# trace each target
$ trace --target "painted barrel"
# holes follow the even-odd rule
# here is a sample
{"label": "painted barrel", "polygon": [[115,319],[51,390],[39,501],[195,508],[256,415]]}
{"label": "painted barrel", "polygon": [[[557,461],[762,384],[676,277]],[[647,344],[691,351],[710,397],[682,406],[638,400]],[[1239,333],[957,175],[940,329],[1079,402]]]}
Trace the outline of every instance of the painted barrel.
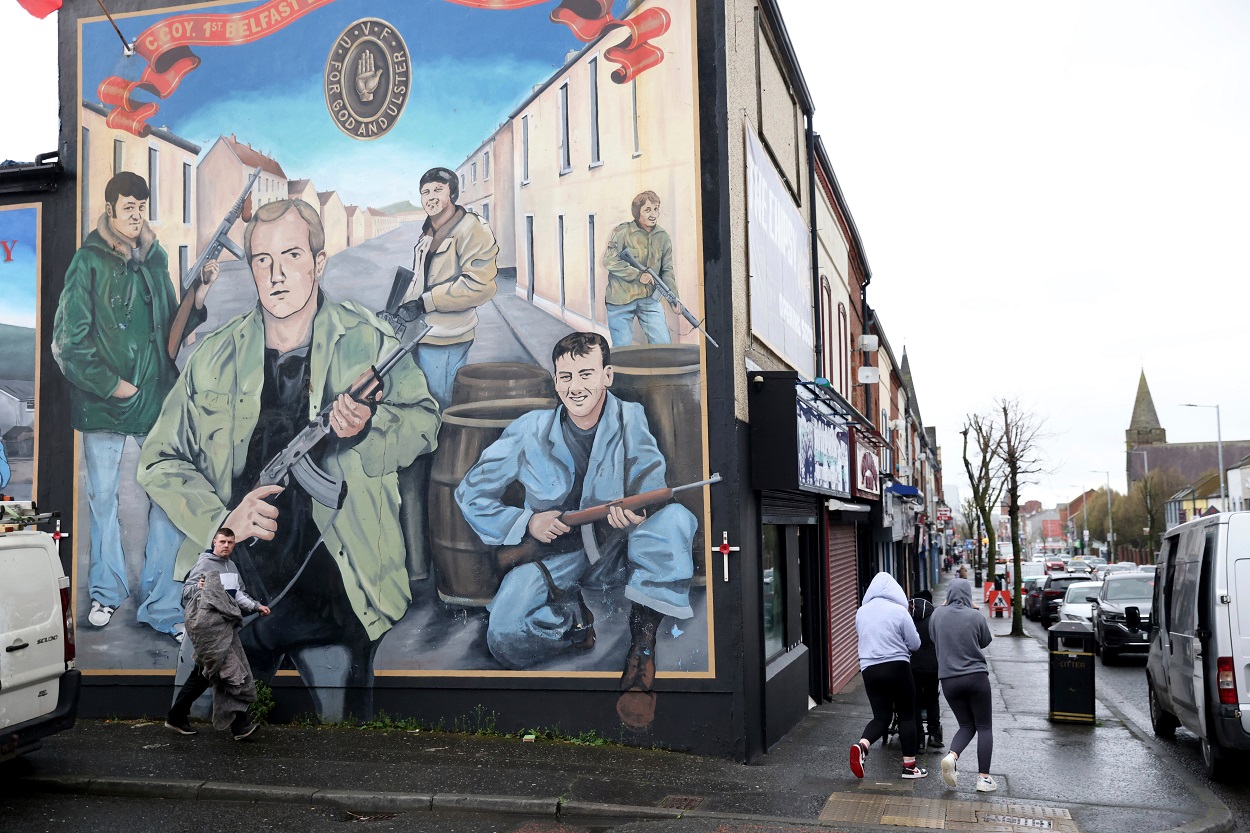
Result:
{"label": "painted barrel", "polygon": [[[611,349],[611,363],[615,371],[612,392],[622,400],[641,403],[645,409],[649,427],[666,462],[666,477],[669,487],[703,480],[704,432],[701,403],[700,347],[693,344],[654,344],[629,346]],[[699,523],[693,544],[696,575],[702,576],[705,562],[704,490],[679,493],[677,500],[693,513]]]}
{"label": "painted barrel", "polygon": [[519,398],[555,398],[556,394],[551,373],[537,365],[519,362],[487,362],[463,365],[454,379],[451,406],[475,402]]}
{"label": "painted barrel", "polygon": [[[438,447],[434,454],[429,500],[431,547],[439,598],[447,604],[479,608],[488,604],[498,590],[502,577],[495,555],[495,546],[485,545],[465,520],[453,494],[464,476],[478,460],[483,450],[493,443],[515,419],[532,410],[555,408],[557,401],[549,398],[524,397],[465,403],[448,407],[444,412]],[[520,506],[521,494],[504,494],[504,502]]]}

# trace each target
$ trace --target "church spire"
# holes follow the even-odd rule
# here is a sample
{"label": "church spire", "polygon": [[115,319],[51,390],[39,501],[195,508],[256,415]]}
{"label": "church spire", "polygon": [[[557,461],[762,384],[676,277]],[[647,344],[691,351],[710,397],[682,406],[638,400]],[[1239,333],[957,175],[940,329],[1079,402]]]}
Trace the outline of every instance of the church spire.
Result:
{"label": "church spire", "polygon": [[1149,445],[1166,443],[1166,433],[1159,421],[1143,368],[1141,375],[1129,428],[1126,432],[1126,444],[1129,449],[1139,445]]}

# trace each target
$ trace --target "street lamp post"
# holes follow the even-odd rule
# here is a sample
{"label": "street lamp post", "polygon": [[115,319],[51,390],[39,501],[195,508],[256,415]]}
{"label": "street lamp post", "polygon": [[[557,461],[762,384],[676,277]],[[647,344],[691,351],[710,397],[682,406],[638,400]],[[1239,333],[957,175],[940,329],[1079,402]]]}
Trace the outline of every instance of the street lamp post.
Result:
{"label": "street lamp post", "polygon": [[1214,408],[1216,413],[1217,425],[1217,457],[1219,469],[1220,491],[1220,512],[1227,511],[1226,504],[1226,498],[1227,492],[1222,451],[1222,435],[1220,421],[1220,408],[1219,404],[1212,405],[1183,403],[1182,407],[1199,407]]}
{"label": "street lamp post", "polygon": [[[1102,473],[1106,476],[1107,490],[1108,514],[1108,546],[1111,554],[1114,555],[1114,530],[1112,514],[1111,490],[1109,476],[1109,471],[1103,470],[1091,470],[1095,473]],[[1109,562],[1113,559],[1108,559]]]}

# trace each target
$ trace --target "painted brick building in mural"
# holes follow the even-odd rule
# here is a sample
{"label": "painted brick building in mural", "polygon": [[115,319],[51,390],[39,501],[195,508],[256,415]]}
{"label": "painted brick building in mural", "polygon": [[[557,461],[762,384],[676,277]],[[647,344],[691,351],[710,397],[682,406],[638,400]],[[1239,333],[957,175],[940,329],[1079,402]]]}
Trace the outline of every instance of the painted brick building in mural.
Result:
{"label": "painted brick building in mural", "polygon": [[[386,713],[449,722],[480,706],[506,727],[542,725],[754,759],[857,673],[851,624],[862,588],[877,570],[890,570],[911,593],[934,583],[941,533],[932,520],[940,500],[937,435],[923,424],[905,353],[898,362],[866,297],[872,275],[852,215],[812,121],[811,100],[774,0],[641,0],[584,20],[564,4],[498,3],[486,10],[447,0],[308,0],[286,17],[268,15],[265,0],[207,4],[140,0],[127,20],[144,61],[159,63],[161,29],[191,10],[253,33],[249,41],[195,43],[199,63],[159,98],[132,85],[136,69],[118,58],[114,33],[87,3],[69,2],[62,16],[63,69],[79,123],[63,124],[65,175],[45,204],[83,227],[47,229],[40,319],[51,328],[70,262],[102,205],[120,146],[124,167],[157,182],[149,226],[170,257],[171,294],[257,168],[250,209],[229,236],[285,234],[277,251],[308,257],[279,275],[263,252],[223,266],[181,341],[159,315],[152,339],[171,343],[171,385],[141,449],[128,445],[121,459],[120,540],[132,587],[157,558],[141,515],[151,498],[177,529],[175,582],[224,520],[247,522],[275,408],[306,421],[397,342],[404,309],[422,311],[435,330],[391,373],[378,408],[347,434],[334,429],[309,458],[348,486],[343,510],[321,506],[304,481],[283,480],[304,528],[274,533],[286,568],[239,562],[254,593],[343,626],[282,647],[245,633],[254,668],[276,691],[279,718],[313,711],[328,719]],[[76,548],[72,561],[86,714],[161,714],[187,661],[176,633],[147,626],[137,592],[95,617],[86,504],[74,505],[86,469],[54,471],[76,449],[76,433],[61,415],[82,396],[56,366],[47,337],[41,341],[39,500],[65,511]],[[295,360],[309,381],[278,397],[280,376],[251,343],[301,319]],[[651,503],[558,533],[547,520],[645,493]],[[293,318],[283,305],[298,285],[307,293]],[[281,100],[284,108],[258,119],[253,102]]]}

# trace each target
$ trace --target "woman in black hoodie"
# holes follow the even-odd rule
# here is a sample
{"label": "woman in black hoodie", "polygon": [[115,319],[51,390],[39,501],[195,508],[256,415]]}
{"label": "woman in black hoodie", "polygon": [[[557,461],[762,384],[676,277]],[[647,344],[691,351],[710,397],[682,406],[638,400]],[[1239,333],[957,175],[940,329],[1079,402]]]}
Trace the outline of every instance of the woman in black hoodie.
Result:
{"label": "woman in black hoodie", "polygon": [[[934,611],[931,591],[925,590],[917,593],[910,603],[911,615],[921,641],[921,647],[911,654],[911,668],[916,694],[916,704],[915,723],[919,734],[924,726],[921,715],[922,710],[927,718],[928,747],[938,749],[944,746],[940,716],[938,663],[936,650],[929,631],[929,620]],[[923,733],[920,738],[920,747],[926,745]]]}

